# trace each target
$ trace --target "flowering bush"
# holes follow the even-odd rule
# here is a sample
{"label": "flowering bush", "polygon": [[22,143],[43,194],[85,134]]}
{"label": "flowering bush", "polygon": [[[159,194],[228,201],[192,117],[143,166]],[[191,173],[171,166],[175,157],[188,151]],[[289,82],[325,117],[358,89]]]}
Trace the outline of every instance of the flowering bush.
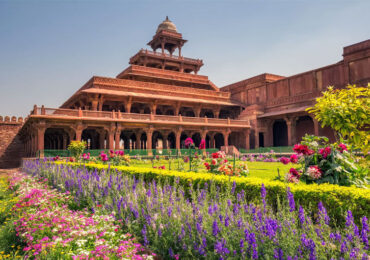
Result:
{"label": "flowering bush", "polygon": [[75,160],[79,160],[81,156],[81,155],[86,147],[87,143],[84,141],[71,141],[71,142],[68,146],[68,150],[69,150],[72,156]]}
{"label": "flowering bush", "polygon": [[[318,137],[306,135],[301,144],[296,144],[293,149],[298,155],[292,156],[290,159],[291,162],[299,160],[302,166],[299,170],[300,174],[296,171],[292,170],[287,174],[287,179],[291,182],[297,182],[299,179],[307,183],[327,183],[343,185],[347,186],[352,185],[363,186],[368,183],[368,170],[357,165],[355,157],[349,152],[345,144],[329,144],[327,137]],[[300,161],[297,157],[300,156]],[[285,163],[285,160],[281,162]]]}
{"label": "flowering bush", "polygon": [[14,224],[17,236],[26,244],[23,250],[26,256],[25,258],[32,257],[36,259],[53,259],[70,258],[74,259],[113,258],[147,259],[148,255],[144,253],[144,248],[134,240],[130,234],[123,233],[121,226],[116,224],[114,214],[106,215],[91,214],[86,211],[75,211],[69,210],[67,205],[72,198],[68,191],[64,193],[60,193],[54,189],[49,189],[46,183],[47,179],[42,179],[38,182],[33,178],[20,173],[14,173],[10,179],[10,187],[18,186],[17,192],[19,199],[13,208]]}
{"label": "flowering bush", "polygon": [[234,166],[230,164],[230,162],[226,159],[226,155],[223,151],[219,151],[215,153],[212,153],[211,160],[204,163],[204,165],[208,171],[215,174],[219,174],[231,176],[245,176],[249,173],[247,165],[244,163],[238,163],[240,164]]}
{"label": "flowering bush", "polygon": [[[113,210],[117,212],[117,217],[123,220],[129,232],[141,238],[144,245],[161,254],[166,259],[282,259],[347,259],[351,258],[368,259],[369,239],[369,230],[367,216],[362,217],[358,226],[350,210],[346,214],[346,229],[341,229],[330,226],[332,216],[328,214],[322,202],[314,205],[318,213],[314,219],[310,217],[312,213],[307,211],[297,203],[293,191],[284,187],[285,198],[284,203],[277,205],[278,213],[270,207],[269,198],[274,189],[266,189],[265,185],[260,185],[254,193],[259,197],[258,206],[250,202],[250,192],[238,189],[236,181],[242,178],[233,178],[234,182],[223,181],[223,186],[217,186],[215,182],[205,182],[203,187],[196,188],[196,183],[191,182],[184,186],[180,185],[182,180],[172,178],[172,182],[166,182],[162,187],[161,182],[133,178],[132,174],[124,175],[114,172],[103,172],[99,175],[96,171],[89,172],[85,169],[72,169],[67,167],[46,166],[37,169],[30,167],[28,171],[43,177],[52,176],[54,185],[71,192],[80,201],[87,201],[90,208],[94,210],[101,204],[100,210],[108,214]],[[189,173],[180,173],[189,178]],[[225,193],[221,194],[221,189],[226,189]],[[216,176],[228,180],[224,176]]]}
{"label": "flowering bush", "polygon": [[108,162],[106,163],[110,163],[113,165],[124,165],[128,166],[130,163],[130,156],[128,155],[124,155],[124,151],[118,150],[115,151],[110,149],[109,154],[107,154],[103,151],[100,152],[99,158],[103,163]]}
{"label": "flowering bush", "polygon": [[270,153],[260,154],[251,154],[245,155],[240,159],[243,161],[249,161],[254,162],[252,161],[270,162],[277,162],[280,160],[276,159],[276,158],[275,154],[273,150],[271,150]]}

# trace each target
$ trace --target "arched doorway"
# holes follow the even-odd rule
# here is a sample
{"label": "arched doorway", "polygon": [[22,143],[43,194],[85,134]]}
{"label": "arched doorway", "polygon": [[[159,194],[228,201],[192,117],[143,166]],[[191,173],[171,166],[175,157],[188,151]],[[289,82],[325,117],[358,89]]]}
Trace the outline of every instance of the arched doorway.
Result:
{"label": "arched doorway", "polygon": [[88,128],[82,131],[81,140],[85,141],[87,144],[87,149],[103,149],[105,148],[101,146],[100,141],[100,135],[96,129],[90,128]]}
{"label": "arched doorway", "polygon": [[180,148],[185,148],[185,139],[189,136],[184,132],[182,132],[180,138]]}
{"label": "arched doorway", "polygon": [[63,128],[49,128],[45,130],[44,139],[44,149],[60,150],[65,149],[66,149],[69,143],[70,143],[69,136]]}
{"label": "arched doorway", "polygon": [[162,134],[158,131],[154,131],[152,137],[152,149],[162,149],[163,147],[163,138]]}
{"label": "arched doorway", "polygon": [[283,120],[278,120],[274,122],[273,127],[273,145],[274,147],[279,146],[288,146],[287,123]]}
{"label": "arched doorway", "polygon": [[224,138],[223,134],[219,133],[216,133],[214,137],[215,141],[214,139],[215,143],[215,148],[220,149],[222,145],[223,147],[224,145]]}
{"label": "arched doorway", "polygon": [[195,147],[199,147],[201,140],[201,138],[200,133],[194,133],[192,136],[192,138],[194,142]]}

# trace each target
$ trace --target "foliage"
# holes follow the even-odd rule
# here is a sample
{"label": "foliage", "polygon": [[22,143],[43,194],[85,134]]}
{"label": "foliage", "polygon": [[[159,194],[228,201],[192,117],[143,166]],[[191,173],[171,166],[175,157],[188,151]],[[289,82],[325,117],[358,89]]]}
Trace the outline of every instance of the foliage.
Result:
{"label": "foliage", "polygon": [[368,175],[368,169],[360,167],[352,153],[348,151],[345,144],[330,144],[327,137],[318,137],[306,134],[302,139],[301,144],[296,144],[293,148],[300,158],[299,160],[302,166],[298,170],[301,174],[298,174],[297,170],[292,169],[288,174],[287,179],[292,182],[297,182],[298,178],[308,184],[313,183],[319,184],[324,183],[338,184],[343,186],[356,185],[360,187],[365,187],[369,182],[367,175]]}
{"label": "foliage", "polygon": [[350,85],[343,89],[334,89],[333,87],[329,87],[327,91],[323,92],[323,96],[319,97],[314,107],[308,109],[309,112],[315,114],[316,119],[321,122],[323,126],[329,126],[342,135],[353,146],[362,150],[365,155],[368,153],[369,149],[370,135],[369,136],[370,114],[370,82],[367,87],[358,87],[355,85]]}
{"label": "foliage", "polygon": [[96,214],[92,214],[85,210],[74,211],[66,208],[72,198],[69,192],[61,193],[54,189],[50,189],[46,184],[47,179],[42,178],[37,180],[22,173],[14,173],[10,178],[10,186],[16,184],[20,186],[16,192],[19,198],[17,203],[12,210],[12,223],[16,231],[17,236],[26,244],[23,250],[25,255],[24,259],[94,259],[100,259],[104,258],[115,259],[147,259],[147,255],[144,251],[145,249],[133,239],[131,235],[123,233],[120,223],[115,221],[113,214],[106,215],[100,214],[98,206]]}
{"label": "foliage", "polygon": [[[215,179],[208,179],[201,185],[194,181],[184,185],[184,179],[175,178],[160,182],[154,180],[144,179],[148,175],[143,175],[139,178],[114,172],[98,172],[94,170],[90,172],[85,168],[73,169],[57,164],[44,164],[34,165],[30,162],[25,168],[28,172],[48,179],[49,183],[65,191],[69,191],[79,200],[87,201],[93,211],[101,205],[102,212],[109,213],[113,210],[117,213],[116,217],[124,221],[126,229],[140,238],[144,245],[160,253],[166,259],[273,259],[330,259],[367,258],[369,229],[367,218],[362,216],[359,227],[355,222],[351,211],[345,212],[345,229],[335,228],[329,225],[333,220],[330,202],[330,198],[321,197],[323,203],[307,198],[305,200],[310,200],[317,213],[312,219],[310,212],[299,205],[303,200],[299,199],[301,190],[296,187],[287,188],[281,185],[281,193],[275,193],[276,187],[259,183],[253,191],[244,186],[241,190],[239,184],[244,178],[227,177],[222,175],[213,175]],[[210,174],[201,174],[179,173],[179,175],[197,178],[201,175],[210,176]],[[251,204],[251,192],[255,198],[257,205]],[[276,209],[269,206],[272,201],[277,202]],[[118,167],[122,169],[132,169],[132,167]],[[153,170],[152,174],[158,173],[158,170]],[[317,193],[312,189],[309,193]],[[223,180],[222,184],[216,180]],[[284,200],[280,204],[279,199]]]}
{"label": "foliage", "polygon": [[246,163],[239,163],[237,166],[234,161],[234,165],[230,164],[230,163],[226,158],[226,154],[222,151],[220,151],[216,153],[212,153],[212,155],[211,159],[204,163],[204,164],[206,168],[210,173],[227,175],[228,176],[247,176],[249,172],[248,168]]}
{"label": "foliage", "polygon": [[72,158],[73,156],[75,160],[79,160],[86,147],[87,143],[84,141],[71,141],[71,142],[68,147],[68,150],[70,151]]}
{"label": "foliage", "polygon": [[[292,193],[305,210],[314,212],[318,211],[315,206],[318,202],[323,201],[327,207],[328,212],[338,224],[343,223],[343,214],[348,210],[352,210],[354,217],[358,220],[362,215],[370,216],[370,194],[368,190],[352,187],[342,187],[337,185],[325,184],[320,185],[316,184],[307,185],[303,183],[296,185],[283,183],[283,182],[251,177],[237,177],[221,175],[217,175],[209,173],[202,173],[167,171],[149,168],[117,166],[110,169],[115,169],[122,174],[144,179],[149,182],[154,180],[158,182],[170,182],[175,179],[179,179],[179,184],[188,190],[190,184],[194,187],[198,186],[203,187],[206,183],[211,181],[220,186],[221,192],[226,183],[235,182],[237,191],[244,190],[249,201],[257,201],[260,187],[263,182],[268,192],[267,199],[271,205],[276,206],[276,197],[285,198],[286,187],[290,187]],[[101,172],[107,171],[109,166],[100,164],[85,164],[83,167],[89,170]],[[55,162],[56,165],[65,167],[68,166],[80,167],[80,164],[74,163]],[[36,167],[32,161],[25,161],[25,169]],[[44,166],[36,164],[38,168]]]}

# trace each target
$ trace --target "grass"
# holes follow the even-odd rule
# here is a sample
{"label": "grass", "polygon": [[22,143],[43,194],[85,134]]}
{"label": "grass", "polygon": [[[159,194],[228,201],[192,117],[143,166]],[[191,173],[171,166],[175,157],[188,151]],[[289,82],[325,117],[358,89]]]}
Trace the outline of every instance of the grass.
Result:
{"label": "grass", "polygon": [[[257,177],[263,179],[269,179],[271,180],[277,177],[279,172],[282,177],[288,172],[291,167],[297,166],[292,164],[284,165],[279,162],[246,162],[236,161],[236,164],[241,163],[247,163],[249,170],[249,176],[253,177]],[[166,169],[177,170],[182,167],[185,171],[189,171],[189,163],[183,163],[180,158],[180,161],[172,160],[170,168],[169,160],[131,160],[130,165],[131,166],[139,167],[148,168],[156,167],[164,165]],[[199,172],[207,172],[203,165],[200,168]],[[182,166],[181,167],[181,162],[182,162]]]}

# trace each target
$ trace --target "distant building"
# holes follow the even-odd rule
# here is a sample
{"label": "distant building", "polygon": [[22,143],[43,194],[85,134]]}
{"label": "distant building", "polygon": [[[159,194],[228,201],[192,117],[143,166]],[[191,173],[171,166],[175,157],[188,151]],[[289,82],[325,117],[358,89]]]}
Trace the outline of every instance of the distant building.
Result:
{"label": "distant building", "polygon": [[[207,148],[219,148],[229,146],[246,149],[261,147],[293,145],[306,133],[333,137],[333,131],[328,128],[323,128],[304,110],[314,104],[315,100],[327,86],[343,87],[349,84],[366,85],[370,80],[370,39],[344,48],[343,59],[338,63],[289,77],[285,77],[266,73],[220,88],[210,81],[207,76],[197,75],[203,64],[202,60],[183,57],[181,50],[186,41],[167,17],[158,27],[156,33],[148,44],[152,50],[141,50],[129,59],[129,66],[115,78],[111,78],[94,76],[73,95],[59,108],[35,107],[25,122],[17,123],[17,143],[20,148],[19,139],[23,143],[22,156],[35,156],[37,152],[46,149],[65,149],[71,140],[87,140],[89,149],[147,149],[151,154],[151,149],[162,148],[182,148],[184,140],[188,137],[192,137],[197,145],[205,138]],[[0,151],[1,158],[7,158],[6,152],[8,145]]]}

